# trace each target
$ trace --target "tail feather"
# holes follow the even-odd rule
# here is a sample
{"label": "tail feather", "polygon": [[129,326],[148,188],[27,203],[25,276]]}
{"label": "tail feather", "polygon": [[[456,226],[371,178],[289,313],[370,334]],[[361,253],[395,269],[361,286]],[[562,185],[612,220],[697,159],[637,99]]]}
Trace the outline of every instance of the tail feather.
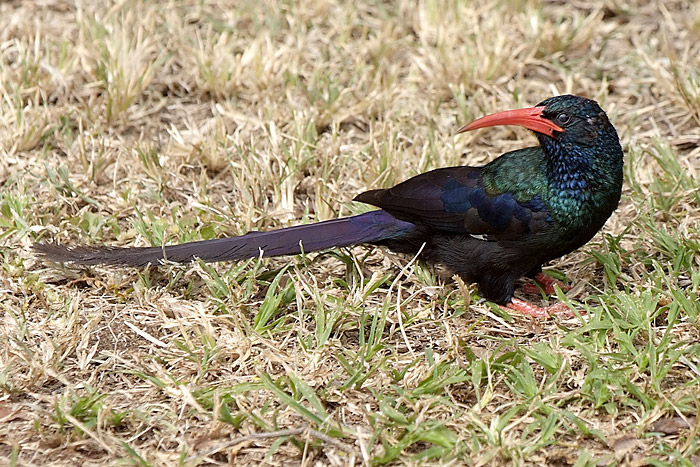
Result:
{"label": "tail feather", "polygon": [[150,263],[156,264],[162,260],[184,263],[200,257],[205,262],[213,262],[245,259],[262,255],[266,257],[295,254],[363,243],[374,243],[395,238],[415,230],[414,224],[399,220],[382,210],[377,210],[355,216],[264,232],[252,232],[241,236],[187,243],[161,247],[147,247],[119,248],[103,246],[82,246],[70,247],[49,243],[42,244],[36,243],[33,247],[40,257],[51,261],[90,265],[103,264],[110,265],[143,266]]}

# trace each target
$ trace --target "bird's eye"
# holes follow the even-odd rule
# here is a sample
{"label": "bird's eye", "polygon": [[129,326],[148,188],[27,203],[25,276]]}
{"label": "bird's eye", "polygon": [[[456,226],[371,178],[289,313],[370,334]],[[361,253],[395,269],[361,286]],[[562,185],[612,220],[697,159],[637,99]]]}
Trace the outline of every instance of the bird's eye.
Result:
{"label": "bird's eye", "polygon": [[556,116],[556,123],[560,125],[564,125],[568,123],[570,120],[570,116],[565,113],[561,113]]}

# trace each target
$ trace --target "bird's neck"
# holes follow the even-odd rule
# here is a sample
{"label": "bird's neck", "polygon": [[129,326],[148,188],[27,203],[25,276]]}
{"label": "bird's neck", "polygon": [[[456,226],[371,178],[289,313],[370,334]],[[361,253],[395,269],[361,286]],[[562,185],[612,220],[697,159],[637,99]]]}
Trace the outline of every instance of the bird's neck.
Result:
{"label": "bird's neck", "polygon": [[548,138],[542,138],[540,142],[545,156],[548,185],[549,204],[561,225],[581,227],[587,223],[597,223],[598,218],[606,219],[618,205],[622,184],[622,169],[623,157],[617,134],[599,136],[595,146],[584,146],[564,143]]}

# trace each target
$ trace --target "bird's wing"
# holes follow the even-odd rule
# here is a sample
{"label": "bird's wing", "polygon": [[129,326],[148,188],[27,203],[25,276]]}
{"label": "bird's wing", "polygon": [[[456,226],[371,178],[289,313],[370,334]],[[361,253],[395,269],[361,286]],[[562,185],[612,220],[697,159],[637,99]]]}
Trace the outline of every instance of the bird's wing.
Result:
{"label": "bird's wing", "polygon": [[513,194],[491,192],[483,187],[480,167],[450,167],[435,170],[419,175],[388,189],[372,190],[358,195],[355,200],[376,206],[388,212],[399,219],[443,231],[476,235],[486,235],[488,239],[513,239],[551,227],[552,220],[545,205],[539,196],[533,196],[526,200],[517,200]]}

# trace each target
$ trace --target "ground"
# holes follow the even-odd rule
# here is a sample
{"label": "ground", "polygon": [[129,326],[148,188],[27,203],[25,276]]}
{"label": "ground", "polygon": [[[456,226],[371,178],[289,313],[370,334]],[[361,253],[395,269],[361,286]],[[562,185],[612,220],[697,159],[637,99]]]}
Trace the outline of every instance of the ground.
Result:
{"label": "ground", "polygon": [[[0,3],[0,310],[0,462],[4,465],[381,465],[700,465],[698,426],[700,369],[700,7],[693,1],[604,0],[583,2],[510,0],[365,2],[245,0],[197,0],[100,2],[45,0]],[[487,113],[530,105],[564,92],[597,99],[619,131],[626,157],[624,194],[618,210],[591,243],[545,268],[574,287],[556,298],[517,294],[541,304],[563,300],[579,315],[538,321],[479,301],[477,289],[381,248],[362,247],[240,263],[172,265],[146,269],[79,268],[39,262],[29,247],[38,240],[68,244],[157,245],[226,236],[346,216],[370,209],[350,200],[362,190],[390,185],[435,167],[484,164],[502,152],[537,143],[531,133],[521,128],[499,127],[454,136],[460,126]]]}

